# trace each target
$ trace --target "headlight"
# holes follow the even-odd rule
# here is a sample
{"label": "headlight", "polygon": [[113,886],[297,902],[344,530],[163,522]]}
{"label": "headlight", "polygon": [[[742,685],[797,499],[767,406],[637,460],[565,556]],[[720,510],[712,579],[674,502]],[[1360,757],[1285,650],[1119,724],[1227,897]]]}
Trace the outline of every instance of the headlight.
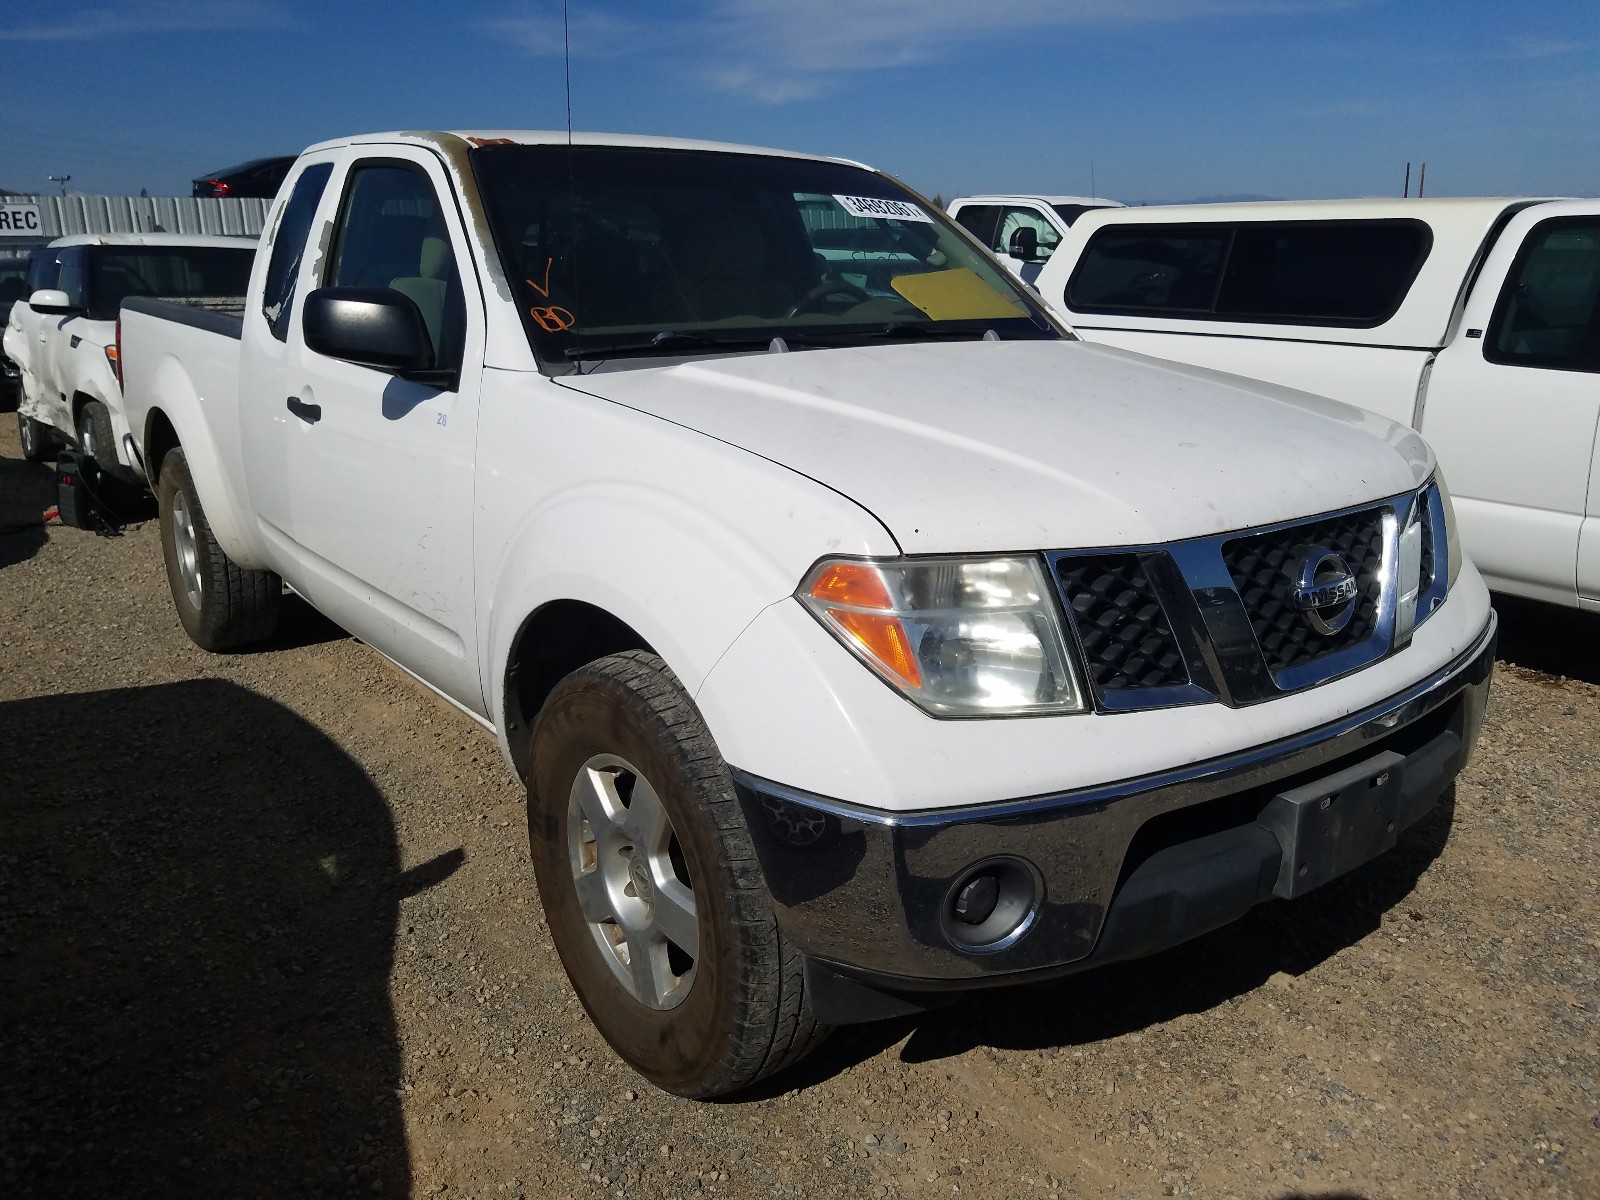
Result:
{"label": "headlight", "polygon": [[1451,497],[1442,468],[1437,468],[1434,478],[1441,506],[1443,530],[1435,529],[1435,546],[1442,536],[1446,546],[1448,565],[1446,591],[1454,586],[1460,574],[1463,558],[1458,535],[1456,518]]}
{"label": "headlight", "polygon": [[1399,537],[1396,560],[1396,584],[1397,602],[1394,641],[1397,647],[1408,643],[1417,622],[1418,602],[1423,587],[1422,570],[1423,523],[1428,505],[1428,489],[1424,489],[1413,498],[1406,524]]}
{"label": "headlight", "polygon": [[1407,644],[1413,631],[1443,602],[1460,573],[1462,557],[1456,532],[1453,506],[1441,472],[1415,496],[1407,522],[1399,536],[1395,566],[1396,606],[1395,644],[1397,648]]}
{"label": "headlight", "polygon": [[1023,558],[893,560],[889,561],[825,560],[812,570],[796,595],[827,629],[873,670],[928,712],[949,717],[1041,714],[1084,711],[1084,694],[1067,648],[1057,609],[1040,560]]}

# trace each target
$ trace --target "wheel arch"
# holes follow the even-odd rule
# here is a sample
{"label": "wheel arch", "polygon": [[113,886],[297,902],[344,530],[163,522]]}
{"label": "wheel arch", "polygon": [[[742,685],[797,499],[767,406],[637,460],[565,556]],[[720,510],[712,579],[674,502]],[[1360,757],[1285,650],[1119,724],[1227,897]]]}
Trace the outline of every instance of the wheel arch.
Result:
{"label": "wheel arch", "polygon": [[81,420],[83,410],[91,401],[106,404],[104,397],[81,388],[74,392],[71,401],[71,412],[73,425],[75,432]]}
{"label": "wheel arch", "polygon": [[165,412],[159,408],[152,408],[146,418],[143,444],[144,464],[151,489],[158,487],[160,470],[166,456],[171,450],[180,446],[181,442],[175,426]]}
{"label": "wheel arch", "polygon": [[531,727],[546,698],[563,677],[588,663],[611,654],[636,649],[656,654],[656,648],[630,624],[603,608],[585,601],[565,598],[547,601],[524,619],[514,635],[500,683],[501,710],[507,749],[519,779],[526,779],[531,747]]}

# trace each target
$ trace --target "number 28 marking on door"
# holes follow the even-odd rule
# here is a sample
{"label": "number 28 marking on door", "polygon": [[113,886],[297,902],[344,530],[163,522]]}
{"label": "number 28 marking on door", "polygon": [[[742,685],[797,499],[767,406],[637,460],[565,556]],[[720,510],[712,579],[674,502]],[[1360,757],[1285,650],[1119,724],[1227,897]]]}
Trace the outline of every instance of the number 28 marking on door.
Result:
{"label": "number 28 marking on door", "polygon": [[442,427],[447,425],[448,418],[446,413],[441,412],[436,415],[436,425]]}

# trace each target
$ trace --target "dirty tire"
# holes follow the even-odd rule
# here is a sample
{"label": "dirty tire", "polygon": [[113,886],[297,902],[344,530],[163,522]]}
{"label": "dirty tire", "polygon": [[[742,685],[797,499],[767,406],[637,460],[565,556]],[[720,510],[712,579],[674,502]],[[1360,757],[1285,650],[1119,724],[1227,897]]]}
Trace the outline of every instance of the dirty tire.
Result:
{"label": "dirty tire", "polygon": [[52,459],[60,445],[53,429],[43,423],[18,413],[17,418],[22,455],[25,461],[37,463]]}
{"label": "dirty tire", "polygon": [[[161,539],[169,586],[182,624],[191,639],[204,650],[220,652],[266,640],[276,629],[282,594],[282,580],[272,572],[240,569],[225,553],[216,540],[203,512],[182,448],[174,448],[163,459],[157,490]],[[180,554],[193,554],[188,574],[180,563]],[[190,584],[198,582],[198,600],[192,593]]]}
{"label": "dirty tire", "polygon": [[77,421],[77,436],[80,449],[94,458],[97,465],[109,476],[122,482],[138,485],[141,481],[138,475],[120,463],[117,453],[115,436],[108,407],[100,401],[87,401],[80,410]]}
{"label": "dirty tire", "polygon": [[[817,1046],[829,1030],[813,1019],[806,1005],[800,955],[780,932],[728,768],[690,698],[662,659],[645,651],[630,651],[596,660],[561,680],[547,700],[533,729],[528,792],[530,843],[537,880],[553,941],[583,1006],[599,1031],[626,1062],[655,1085],[678,1095],[702,1099],[738,1090],[795,1062]],[[666,810],[692,888],[698,941],[692,980],[673,1008],[643,1003],[622,983],[580,905],[569,835],[569,815],[579,774],[596,757],[612,757],[636,766]]]}

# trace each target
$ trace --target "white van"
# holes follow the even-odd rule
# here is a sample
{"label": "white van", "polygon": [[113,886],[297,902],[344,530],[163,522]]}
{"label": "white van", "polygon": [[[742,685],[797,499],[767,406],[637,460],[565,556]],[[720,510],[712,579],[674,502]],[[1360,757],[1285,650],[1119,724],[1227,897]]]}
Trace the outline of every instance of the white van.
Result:
{"label": "white van", "polygon": [[1251,203],[1118,209],[1085,213],[1035,283],[1043,297],[1085,339],[1279,383],[1343,400],[1410,425],[1426,435],[1449,478],[1468,551],[1496,590],[1600,611],[1600,489],[1597,484],[1596,437],[1600,412],[1600,201],[1501,198]]}

